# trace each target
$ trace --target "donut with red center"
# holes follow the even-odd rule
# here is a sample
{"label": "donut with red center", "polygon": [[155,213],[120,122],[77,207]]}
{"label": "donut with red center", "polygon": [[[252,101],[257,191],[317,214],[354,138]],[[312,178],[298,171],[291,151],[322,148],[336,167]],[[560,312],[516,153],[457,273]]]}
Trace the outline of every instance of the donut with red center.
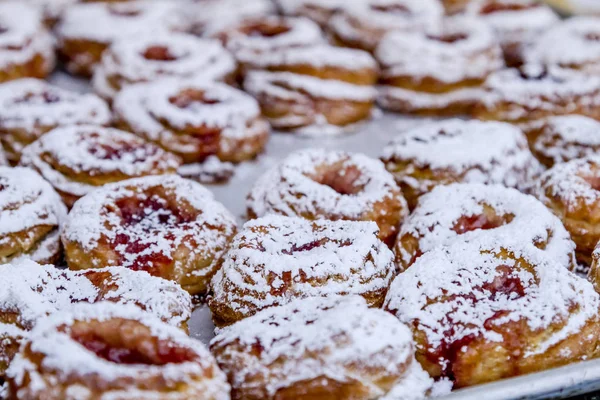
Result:
{"label": "donut with red center", "polygon": [[193,398],[212,400],[229,400],[229,385],[210,353],[202,344],[188,337],[185,333],[132,305],[119,305],[108,303],[74,305],[69,311],[40,320],[13,361],[8,372],[8,398],[37,398],[75,400],[85,397],[92,398],[151,398],[159,400],[181,400]]}
{"label": "donut with red center", "polygon": [[23,148],[36,140],[45,133],[59,126],[88,124],[101,125],[108,125],[111,120],[111,115],[107,105],[97,96],[90,94],[80,94],[66,90],[37,79],[22,79],[0,84],[0,102],[2,106],[0,110],[0,140],[10,161],[14,163],[18,162]]}
{"label": "donut with red center", "polygon": [[89,125],[73,125],[54,129],[23,150],[21,164],[37,170],[61,195],[65,203],[70,207],[80,198],[96,188],[106,184],[143,176],[169,174],[175,173],[180,165],[180,158],[165,151],[156,145],[145,141],[137,136],[120,130]]}
{"label": "donut with red center", "polygon": [[111,99],[125,86],[136,83],[154,81],[170,77],[190,79],[226,81],[233,78],[236,68],[235,60],[217,41],[197,38],[191,35],[180,33],[153,33],[148,35],[122,39],[115,42],[103,53],[102,60],[94,74],[93,81],[94,90],[104,98]]}
{"label": "donut with red center", "polygon": [[214,199],[212,193],[196,182],[184,179],[174,175],[164,175],[132,179],[106,185],[86,195],[75,204],[66,223],[62,236],[69,268],[73,270],[117,266],[146,271],[152,275],[175,281],[192,294],[205,293],[212,275],[216,272],[236,230],[235,218],[219,203]]}
{"label": "donut with red center", "polygon": [[516,190],[498,185],[468,184],[453,184],[445,186],[439,186],[420,198],[418,205],[403,224],[395,248],[397,265],[401,271],[410,267],[422,254],[457,240],[472,241],[483,235],[494,237],[500,244],[518,243],[523,246],[531,245],[531,251],[538,250],[545,253],[559,264],[570,269],[575,269],[575,245],[560,220],[555,216],[540,202],[533,197],[521,193]]}
{"label": "donut with red center", "polygon": [[277,12],[276,8],[272,1],[268,0],[192,0],[190,4],[186,4],[188,12],[186,18],[190,20],[191,26],[191,31],[198,36],[206,36],[218,31],[228,26],[233,26],[246,19],[258,18],[269,15],[275,15]]}
{"label": "donut with red center", "polygon": [[[516,127],[503,123],[450,119],[417,127],[401,134],[384,148],[381,158],[389,172],[396,178],[412,210],[416,205],[419,197],[432,190],[435,186],[457,182],[472,183],[499,184],[510,187],[524,187],[541,172],[541,166],[529,150],[525,135]],[[494,144],[490,145],[490,137],[494,137]]]}
{"label": "donut with red center", "polygon": [[272,213],[287,216],[299,216],[309,220],[332,220],[375,221],[380,229],[379,238],[391,247],[397,234],[400,224],[408,212],[406,202],[392,176],[386,172],[382,163],[361,154],[357,154],[319,149],[310,149],[293,153],[280,163],[259,178],[248,196],[247,203],[248,218],[252,219]]}
{"label": "donut with red center", "polygon": [[392,253],[384,243],[379,240],[377,224],[370,222],[342,221],[310,221],[300,218],[272,215],[247,222],[234,239],[221,267],[213,279],[211,285],[213,295],[209,301],[213,319],[218,326],[229,325],[269,307],[285,304],[297,298],[322,297],[341,295],[359,295],[365,298],[370,307],[380,307],[394,272]]}
{"label": "donut with red center", "polygon": [[407,270],[396,277],[389,290],[384,307],[412,328],[416,346],[416,358],[433,378],[448,377],[454,381],[455,389],[547,369],[598,356],[598,334],[600,327],[598,316],[599,297],[590,283],[579,277],[540,252],[527,247],[500,244],[493,238],[481,236],[478,241],[468,242],[458,241],[447,247],[440,247],[424,254]]}
{"label": "donut with red center", "polygon": [[289,16],[297,16],[306,17],[314,21],[324,28],[326,28],[329,21],[334,14],[338,12],[344,7],[346,2],[342,0],[276,0],[276,3],[283,14]]}
{"label": "donut with red center", "polygon": [[[220,366],[229,377],[232,384],[232,399],[260,400],[322,398],[348,400],[363,400],[384,398],[397,384],[418,383],[409,376],[422,373],[414,357],[410,330],[391,315],[378,309],[369,308],[361,297],[352,296],[344,298],[315,298],[296,300],[284,306],[270,308],[229,327],[222,329],[211,343],[211,350]],[[429,378],[421,379],[421,384],[405,387],[414,395],[419,388],[423,396],[434,382]]]}
{"label": "donut with red center", "polygon": [[421,115],[456,115],[469,113],[483,93],[482,86],[488,76],[504,66],[501,49],[488,25],[474,18],[461,16],[448,18],[442,23],[423,31],[391,33],[384,38],[376,49],[375,55],[382,67],[379,102],[384,108],[399,112]]}
{"label": "donut with red center", "polygon": [[103,51],[111,45],[116,40],[127,37],[145,36],[157,31],[165,31],[185,30],[186,25],[185,20],[177,4],[167,1],[149,1],[139,0],[123,2],[99,2],[76,4],[67,7],[56,29],[58,50],[68,70],[72,73],[87,76],[91,76],[95,67],[101,60]]}
{"label": "donut with red center", "polygon": [[0,166],[0,264],[7,263],[19,258],[28,258],[41,263],[53,263],[60,260],[62,252],[59,235],[67,215],[67,210],[60,197],[54,190],[51,185],[32,169],[19,167],[11,168],[4,166]]}
{"label": "donut with red center", "polygon": [[3,284],[0,292],[0,376],[4,373],[17,351],[20,343],[24,341],[40,319],[48,315],[67,310],[74,304],[107,301],[119,304],[133,304],[153,314],[168,324],[187,330],[187,321],[191,315],[192,305],[190,296],[175,283],[151,276],[145,273],[131,271],[124,268],[109,268],[85,271],[75,271],[63,270],[47,266],[42,266],[30,261],[0,266],[0,274]]}

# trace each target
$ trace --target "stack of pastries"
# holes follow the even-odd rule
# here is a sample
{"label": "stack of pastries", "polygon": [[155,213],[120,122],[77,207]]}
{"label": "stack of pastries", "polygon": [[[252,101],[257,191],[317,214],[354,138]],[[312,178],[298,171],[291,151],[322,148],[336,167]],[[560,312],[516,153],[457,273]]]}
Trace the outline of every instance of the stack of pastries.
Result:
{"label": "stack of pastries", "polygon": [[[447,395],[450,391],[600,357],[600,154],[600,17],[560,19],[551,8],[531,0],[106,0],[0,0],[0,362],[1,398],[26,400],[145,399],[259,400],[264,399],[419,400]],[[371,155],[347,151],[341,135],[358,132],[383,113],[397,122],[409,116],[414,123],[409,130],[386,124],[390,142]],[[198,338],[198,325],[210,321],[190,318],[197,308],[211,312],[214,338]],[[245,202],[244,223],[210,190],[220,184],[217,192]],[[245,181],[248,169],[261,172],[246,194],[230,178]],[[272,129],[287,149],[282,159],[268,146]],[[299,134],[325,143],[319,148],[307,148]],[[67,75],[73,75],[85,90],[72,90]]]}

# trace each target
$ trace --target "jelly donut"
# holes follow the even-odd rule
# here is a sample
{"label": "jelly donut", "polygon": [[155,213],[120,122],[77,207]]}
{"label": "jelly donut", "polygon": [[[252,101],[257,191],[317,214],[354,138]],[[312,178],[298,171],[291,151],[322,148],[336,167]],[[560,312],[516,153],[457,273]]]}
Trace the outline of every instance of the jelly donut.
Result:
{"label": "jelly donut", "polygon": [[60,241],[60,230],[66,219],[67,211],[59,196],[54,190],[51,185],[33,170],[21,167],[11,168],[4,166],[0,166],[0,265],[18,258],[28,258],[41,263],[54,263],[60,259],[62,252]]}
{"label": "jelly donut", "polygon": [[146,271],[152,275],[175,281],[192,294],[205,293],[212,276],[220,266],[221,260],[236,230],[235,218],[219,203],[214,199],[212,193],[196,182],[184,179],[174,175],[164,175],[137,178],[106,185],[86,195],[75,204],[68,217],[62,236],[68,267],[73,270],[117,266]]}
{"label": "jelly donut", "polygon": [[58,126],[75,125],[83,124],[108,125],[111,120],[110,112],[105,102],[95,95],[75,93],[52,85],[44,81],[30,78],[12,81],[0,85],[0,140],[11,163],[17,163],[23,148],[34,141],[42,135]]}
{"label": "jelly donut", "polygon": [[340,295],[359,295],[365,298],[370,307],[380,307],[393,277],[393,255],[389,249],[378,237],[379,230],[375,222],[337,221],[310,221],[301,218],[272,215],[247,222],[233,241],[231,247],[211,284],[213,294],[208,303],[217,326],[227,325],[255,314],[262,309],[287,303],[298,298]]}
{"label": "jelly donut", "polygon": [[558,164],[543,174],[536,183],[534,194],[555,214],[560,218],[577,246],[576,253],[579,262],[585,265],[591,264],[591,255],[600,238],[600,230],[598,226],[600,215],[600,158],[595,156],[586,158],[573,160],[566,163]]}
{"label": "jelly donut", "polygon": [[113,105],[117,126],[140,136],[181,157],[185,164],[203,163],[211,156],[218,157],[220,161],[237,163],[254,158],[262,152],[268,140],[270,131],[268,124],[261,116],[259,105],[250,95],[221,83],[217,83],[183,80],[161,80],[150,83],[130,85],[120,92],[115,99]]}
{"label": "jelly donut", "polygon": [[505,60],[508,66],[518,66],[524,63],[533,45],[545,31],[559,23],[559,17],[548,5],[532,0],[484,0],[472,2],[467,12],[479,17],[492,26],[501,43]]}
{"label": "jelly donut", "polygon": [[563,116],[550,117],[543,122],[543,124],[530,130],[527,134],[533,154],[547,167],[551,167],[555,164],[564,162],[597,154],[600,150],[600,122],[585,116],[575,115],[567,115]]}
{"label": "jelly donut", "polygon": [[200,39],[188,34],[178,33],[153,33],[153,34],[117,40],[103,53],[101,62],[94,72],[93,85],[95,92],[107,99],[112,99],[123,87],[134,83],[154,81],[170,77],[189,79],[228,81],[233,79],[236,68],[235,60],[217,41]]}
{"label": "jelly donut", "polygon": [[[334,298],[299,299],[283,306],[270,308],[229,327],[222,329],[211,343],[211,351],[232,385],[232,400],[317,399],[363,400],[381,398],[390,392],[396,383],[400,383],[411,374],[414,368],[420,369],[414,357],[410,330],[391,315],[381,310],[369,308],[361,297]],[[432,385],[432,379],[427,379],[428,385]]]}
{"label": "jelly donut", "polygon": [[74,305],[68,312],[55,314],[38,322],[12,363],[8,373],[8,399],[31,399],[42,398],[50,400],[78,400],[84,398],[150,398],[158,400],[184,400],[194,398],[210,400],[229,400],[229,386],[211,354],[200,342],[188,337],[185,333],[132,305],[128,306],[105,303]]}
{"label": "jelly donut", "polygon": [[133,304],[154,315],[169,324],[187,330],[187,322],[191,315],[192,305],[190,296],[175,283],[151,276],[146,273],[135,272],[122,268],[109,268],[77,272],[39,265],[29,260],[18,263],[0,266],[0,277],[3,283],[0,289],[0,353],[0,376],[4,376],[5,371],[16,353],[21,343],[27,339],[30,330],[34,328],[38,321],[48,315],[67,310],[74,304],[106,301],[121,304]]}
{"label": "jelly donut", "polygon": [[11,80],[28,77],[37,78],[45,78],[51,73],[55,65],[55,60],[52,37],[44,26],[41,13],[32,5],[14,1],[0,2],[0,82],[5,82]]}
{"label": "jelly donut", "polygon": [[180,158],[163,150],[155,144],[149,143],[133,134],[115,129],[89,125],[73,125],[54,129],[23,150],[20,164],[37,170],[55,189],[61,195],[67,207],[72,207],[75,201],[96,188],[106,184],[143,176],[169,174],[175,173],[180,165]]}
{"label": "jelly donut", "polygon": [[[508,124],[495,122],[469,121],[450,119],[417,127],[401,134],[384,148],[381,158],[389,172],[393,175],[402,189],[411,209],[415,207],[420,196],[432,190],[435,186],[458,182],[472,183],[501,184],[505,186],[523,188],[541,172],[541,166],[529,150],[525,135],[517,128]],[[490,137],[494,137],[494,144],[490,145]]]}
{"label": "jelly donut", "polygon": [[382,66],[381,79],[381,88],[378,100],[381,106],[392,111],[421,115],[451,115],[468,114],[483,94],[482,86],[488,76],[504,66],[501,49],[496,40],[490,27],[483,22],[474,18],[460,16],[448,18],[442,23],[426,30],[414,32],[395,32],[385,36],[377,48],[376,57]]}
{"label": "jelly donut", "polygon": [[289,16],[299,16],[308,18],[314,21],[324,28],[326,28],[330,19],[335,13],[340,11],[345,5],[344,0],[276,0],[276,3],[282,14]]}
{"label": "jelly donut", "polygon": [[443,8],[438,0],[367,0],[350,2],[330,19],[328,29],[331,33],[334,42],[348,47],[358,48],[373,52],[385,34],[392,31],[417,31],[427,27],[434,26],[440,22],[444,12]]}
{"label": "jelly donut", "polygon": [[531,245],[531,251],[538,250],[546,254],[558,264],[570,269],[575,269],[575,245],[560,220],[555,216],[540,202],[531,196],[523,194],[516,190],[498,185],[486,185],[474,184],[454,184],[436,187],[429,193],[422,196],[417,206],[403,224],[394,250],[398,267],[402,272],[412,265],[421,255],[438,247],[446,245],[456,240],[472,241],[484,235],[494,238],[501,246],[516,243],[522,246]]}
{"label": "jelly donut", "polygon": [[476,106],[473,111],[473,117],[484,120],[498,120],[520,125],[529,128],[552,116],[575,114],[583,115],[600,120],[600,77],[595,77],[581,73],[568,71],[554,67],[544,68],[537,65],[528,65],[519,69],[509,69],[497,72],[491,75],[485,83],[487,93]]}
{"label": "jelly donut", "polygon": [[557,24],[537,40],[530,57],[535,62],[540,62],[552,66],[580,71],[600,76],[600,17],[585,17],[581,16],[568,19]]}
{"label": "jelly donut", "polygon": [[385,308],[411,327],[416,344],[416,358],[433,378],[448,377],[453,380],[455,389],[552,368],[574,362],[597,357],[600,326],[598,318],[599,298],[591,284],[539,252],[518,245],[502,247],[495,240],[467,242],[459,241],[448,247],[440,247],[424,254],[407,270],[395,278],[387,295]]}
{"label": "jelly donut", "polygon": [[58,50],[69,72],[80,75],[91,76],[96,65],[100,62],[103,51],[111,45],[115,40],[126,37],[144,36],[157,31],[185,30],[185,20],[181,14],[176,2],[140,0],[114,3],[99,2],[75,4],[66,8],[61,20],[56,29]]}
{"label": "jelly donut", "polygon": [[249,59],[246,64],[263,71],[253,71],[247,74],[244,84],[245,90],[254,96],[260,103],[263,115],[267,117],[274,128],[314,135],[334,134],[344,132],[354,124],[370,117],[376,94],[374,86],[378,76],[378,68],[374,59],[367,53],[361,50],[347,49],[324,45],[310,47],[292,48]]}
{"label": "jelly donut", "polygon": [[295,152],[259,178],[248,196],[247,203],[248,218],[252,219],[272,213],[287,216],[299,216],[309,220],[332,220],[375,221],[380,229],[379,238],[390,246],[394,243],[400,224],[408,213],[406,202],[392,175],[386,172],[382,163],[361,154],[355,154],[338,151],[328,151],[321,149],[311,149]]}

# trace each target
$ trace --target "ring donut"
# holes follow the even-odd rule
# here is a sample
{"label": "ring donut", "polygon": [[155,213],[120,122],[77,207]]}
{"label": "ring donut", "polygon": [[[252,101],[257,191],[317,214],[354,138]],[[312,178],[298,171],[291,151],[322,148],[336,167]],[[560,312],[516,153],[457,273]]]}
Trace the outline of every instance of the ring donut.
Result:
{"label": "ring donut", "polygon": [[249,220],[272,213],[287,216],[298,216],[311,220],[336,220],[375,221],[380,229],[379,238],[390,246],[394,243],[400,224],[408,212],[406,203],[399,188],[390,174],[386,172],[382,163],[361,154],[355,154],[338,151],[328,151],[320,149],[310,149],[293,153],[258,179],[248,196],[247,209]]}
{"label": "ring donut", "polygon": [[306,17],[318,23],[321,27],[326,28],[329,21],[333,15],[341,10],[345,6],[345,2],[342,0],[276,0],[276,3],[282,14],[287,16]]}
{"label": "ring donut", "polygon": [[377,224],[370,222],[340,221],[309,221],[299,218],[272,215],[247,222],[233,241],[231,247],[211,284],[213,294],[209,301],[213,319],[218,326],[229,325],[269,307],[285,304],[297,298],[340,295],[359,295],[365,298],[370,307],[380,307],[394,272],[392,253],[384,243],[379,240]]}
{"label": "ring donut", "polygon": [[54,129],[23,150],[21,164],[37,170],[55,189],[61,195],[67,207],[72,207],[75,201],[98,187],[107,184],[141,176],[170,174],[175,173],[181,162],[178,157],[163,150],[156,145],[149,143],[130,133],[110,128],[105,128],[92,125],[72,125]]}
{"label": "ring donut", "polygon": [[186,16],[191,25],[191,32],[198,36],[208,36],[228,26],[233,26],[243,20],[257,18],[269,15],[276,14],[276,9],[272,1],[268,0],[192,0],[189,5],[186,5],[188,12]]}

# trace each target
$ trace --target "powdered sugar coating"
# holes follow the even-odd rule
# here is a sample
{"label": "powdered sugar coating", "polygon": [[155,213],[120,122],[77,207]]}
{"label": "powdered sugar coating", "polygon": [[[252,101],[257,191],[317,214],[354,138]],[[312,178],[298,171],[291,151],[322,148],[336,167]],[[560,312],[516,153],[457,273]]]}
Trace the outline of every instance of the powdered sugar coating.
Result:
{"label": "powdered sugar coating", "polygon": [[[540,165],[530,152],[524,134],[516,127],[503,123],[450,119],[444,121],[431,123],[403,133],[382,150],[382,158],[387,167],[395,176],[397,181],[420,192],[426,192],[438,184],[458,181],[472,183],[496,183],[511,187],[517,187],[525,185],[541,171]],[[435,172],[433,177],[420,176],[419,171],[427,169]],[[490,145],[490,137],[494,137],[494,146]],[[397,170],[397,166],[404,163],[408,164]],[[437,170],[441,175],[435,176]]]}
{"label": "powdered sugar coating", "polygon": [[271,215],[245,223],[243,228],[234,239],[221,267],[212,281],[213,296],[209,303],[214,314],[221,308],[241,318],[249,316],[264,308],[285,304],[297,298],[343,295],[363,295],[372,307],[382,300],[394,273],[392,253],[378,237],[379,230],[375,222],[335,221],[310,221],[299,218]]}
{"label": "powdered sugar coating", "polygon": [[95,71],[93,83],[94,89],[104,97],[112,98],[118,90],[127,85],[140,82],[146,82],[171,77],[189,79],[222,80],[233,74],[236,68],[235,60],[216,40],[199,39],[191,35],[180,33],[154,33],[117,40],[103,53],[102,62]]}
{"label": "powdered sugar coating", "polygon": [[462,16],[446,18],[443,23],[430,28],[422,32],[392,32],[383,38],[376,51],[376,56],[383,68],[383,77],[407,77],[417,85],[427,78],[444,83],[459,83],[466,80],[479,79],[484,79],[491,73],[503,67],[501,49],[497,44],[491,29],[483,22],[477,19]]}
{"label": "powdered sugar coating", "polygon": [[188,5],[190,11],[186,13],[186,17],[190,20],[193,32],[199,35],[206,36],[225,28],[233,26],[241,21],[245,19],[256,18],[277,13],[273,3],[268,0],[197,0]]}
{"label": "powdered sugar coating", "polygon": [[[578,277],[540,252],[532,252],[530,248],[511,245],[502,251],[494,239],[480,237],[478,241],[468,242],[454,242],[451,246],[438,248],[425,254],[405,272],[397,276],[388,293],[385,307],[393,312],[401,321],[411,325],[423,338],[419,351],[425,356],[435,358],[441,349],[441,354],[436,361],[443,368],[455,361],[444,358],[443,348],[452,349],[453,344],[464,343],[459,347],[453,347],[457,353],[466,354],[470,343],[477,345],[479,339],[505,347],[520,358],[525,359],[542,354],[572,336],[576,336],[584,326],[597,323],[598,296],[590,283]],[[510,348],[516,344],[504,338],[518,322],[523,322],[528,330],[534,334],[531,338],[523,337],[524,343],[516,342],[518,348]],[[501,362],[514,362],[508,357]],[[546,332],[539,337],[534,333]]]}
{"label": "powdered sugar coating", "polygon": [[[81,304],[71,307],[68,312],[57,313],[47,318],[42,319],[30,334],[27,352],[23,352],[17,355],[8,372],[12,390],[19,386],[21,391],[38,395],[49,392],[57,393],[59,384],[72,385],[67,391],[69,399],[76,399],[90,395],[91,390],[82,386],[82,381],[86,381],[107,397],[124,398],[148,398],[158,394],[137,383],[153,376],[160,376],[164,385],[172,392],[174,399],[181,399],[201,393],[208,399],[224,400],[229,398],[229,388],[225,376],[216,366],[214,359],[206,348],[177,328],[165,324],[157,318],[132,305],[118,305],[104,302],[93,304]],[[107,322],[113,320],[137,321],[149,330],[151,339],[165,341],[167,345],[176,346],[194,355],[193,359],[175,363],[167,363],[163,365],[117,363],[109,361],[97,355],[72,338],[71,327],[78,322]],[[40,365],[27,357],[32,353],[41,357]],[[29,383],[23,389],[24,379],[28,379]],[[111,385],[100,385],[108,381]],[[19,394],[11,393],[14,397]],[[173,390],[176,386],[180,390]]]}
{"label": "powdered sugar coating", "polygon": [[[175,172],[180,164],[178,158],[128,132],[91,125],[72,125],[54,129],[23,150],[21,164],[34,168],[60,192],[78,197],[83,196],[99,186],[94,180],[104,177],[109,181],[168,172]],[[90,178],[89,182],[80,179],[80,174],[87,174]]]}
{"label": "powdered sugar coating", "polygon": [[284,15],[297,16],[305,16],[316,22],[321,26],[325,26],[331,17],[333,15],[344,7],[346,3],[344,0],[276,0],[276,4]]}
{"label": "powdered sugar coating", "polygon": [[[413,350],[410,331],[389,314],[377,309],[369,309],[361,297],[342,298],[313,298],[294,301],[284,306],[267,309],[230,327],[222,329],[211,343],[211,348],[221,366],[229,375],[234,392],[262,394],[262,398],[271,398],[277,391],[301,382],[321,378],[341,382],[358,381],[366,392],[364,398],[376,398],[384,395],[390,389],[376,384],[377,377],[395,377],[398,381],[402,379],[412,361]],[[259,345],[261,352],[251,351]]]}
{"label": "powdered sugar coating", "polygon": [[[575,245],[559,219],[555,216],[541,203],[533,197],[523,194],[516,190],[497,185],[469,184],[454,184],[445,186],[439,186],[421,197],[418,204],[401,228],[399,236],[400,240],[395,249],[402,265],[407,268],[413,261],[415,255],[402,245],[410,236],[418,242],[418,251],[422,254],[448,244],[458,239],[468,242],[476,240],[483,235],[492,237],[501,245],[518,244],[532,252],[539,251],[546,254],[561,266],[571,268],[575,265],[574,258]],[[462,220],[472,221],[476,224],[483,215],[487,219],[496,217],[503,221],[489,221],[493,226],[460,232]],[[485,210],[491,208],[491,214]]]}

